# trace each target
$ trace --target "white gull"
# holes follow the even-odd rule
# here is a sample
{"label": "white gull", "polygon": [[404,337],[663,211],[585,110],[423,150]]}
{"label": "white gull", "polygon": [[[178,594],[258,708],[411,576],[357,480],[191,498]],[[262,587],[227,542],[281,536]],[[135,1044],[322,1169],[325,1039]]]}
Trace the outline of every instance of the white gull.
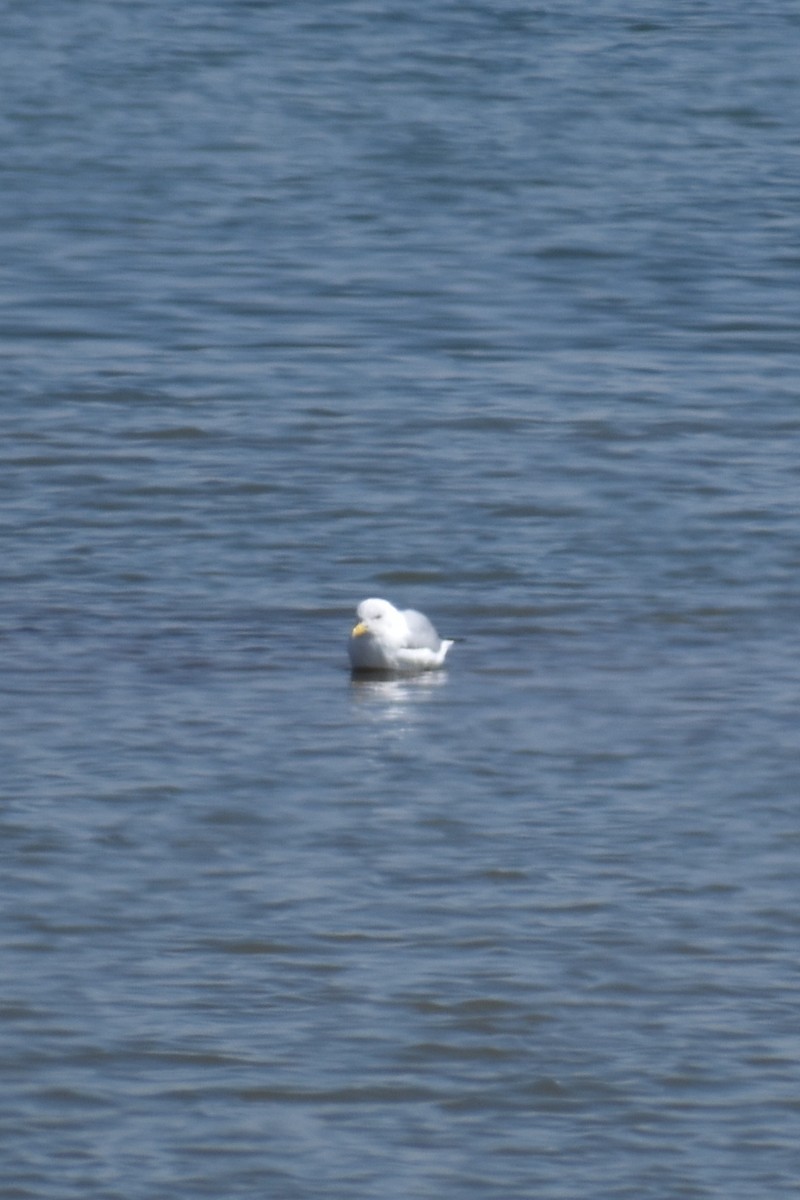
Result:
{"label": "white gull", "polygon": [[376,670],[411,673],[434,669],[442,666],[453,641],[440,638],[435,628],[425,615],[413,609],[400,611],[385,599],[370,598],[361,602],[356,610],[358,621],[351,633],[348,648],[351,665],[354,671]]}

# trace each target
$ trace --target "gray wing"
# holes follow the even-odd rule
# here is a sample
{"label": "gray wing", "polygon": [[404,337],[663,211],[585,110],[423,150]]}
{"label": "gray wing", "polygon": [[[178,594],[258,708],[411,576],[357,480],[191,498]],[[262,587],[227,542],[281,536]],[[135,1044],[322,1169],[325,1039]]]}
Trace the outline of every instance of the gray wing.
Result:
{"label": "gray wing", "polygon": [[439,650],[441,644],[441,640],[436,630],[428,618],[423,614],[415,610],[404,610],[402,614],[405,619],[409,629],[409,648],[427,648],[435,652]]}

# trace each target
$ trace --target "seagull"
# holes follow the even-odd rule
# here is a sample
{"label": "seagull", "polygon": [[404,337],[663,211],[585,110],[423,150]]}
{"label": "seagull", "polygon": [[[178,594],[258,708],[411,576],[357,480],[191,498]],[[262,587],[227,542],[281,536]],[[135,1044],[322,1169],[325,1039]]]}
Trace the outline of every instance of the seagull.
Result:
{"label": "seagull", "polygon": [[354,671],[374,670],[413,673],[441,667],[453,640],[442,640],[429,619],[423,614],[412,609],[400,611],[385,599],[370,598],[361,602],[356,609],[358,621],[351,633],[348,648],[351,665]]}

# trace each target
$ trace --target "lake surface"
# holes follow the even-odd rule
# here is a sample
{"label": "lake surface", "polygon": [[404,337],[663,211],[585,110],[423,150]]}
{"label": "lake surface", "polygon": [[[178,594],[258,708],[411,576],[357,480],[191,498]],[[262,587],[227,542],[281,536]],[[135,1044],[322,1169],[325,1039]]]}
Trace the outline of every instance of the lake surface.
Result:
{"label": "lake surface", "polygon": [[[583,4],[319,2],[8,2],[0,45],[0,354],[2,890],[0,894],[0,1196],[5,1200],[317,1200],[776,1200],[800,1189],[800,651],[799,14],[793,5],[729,1]],[[411,680],[351,681],[345,646],[357,602],[372,594],[424,610],[456,643],[442,672]]]}

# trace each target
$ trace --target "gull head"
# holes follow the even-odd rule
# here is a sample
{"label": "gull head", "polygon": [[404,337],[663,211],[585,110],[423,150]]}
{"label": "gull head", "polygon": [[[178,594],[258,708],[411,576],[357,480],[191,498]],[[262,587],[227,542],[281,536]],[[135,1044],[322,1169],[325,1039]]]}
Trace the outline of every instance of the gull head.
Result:
{"label": "gull head", "polygon": [[361,602],[356,609],[358,620],[351,633],[351,638],[369,637],[387,648],[402,645],[407,635],[406,621],[400,612],[387,600],[376,598],[370,598]]}

